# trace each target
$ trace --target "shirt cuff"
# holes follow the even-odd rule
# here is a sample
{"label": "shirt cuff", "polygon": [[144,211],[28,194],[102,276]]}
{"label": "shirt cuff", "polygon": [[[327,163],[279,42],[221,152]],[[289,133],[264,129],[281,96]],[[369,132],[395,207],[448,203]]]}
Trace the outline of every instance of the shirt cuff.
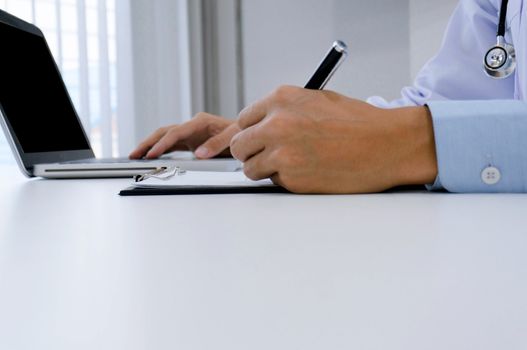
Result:
{"label": "shirt cuff", "polygon": [[444,190],[444,187],[443,187],[439,178],[439,176],[437,176],[434,183],[425,185],[426,189],[429,191],[439,191]]}
{"label": "shirt cuff", "polygon": [[438,165],[438,176],[434,184],[426,187],[430,190],[437,190],[443,188],[451,192],[527,192],[527,104],[519,101],[451,101],[433,102],[427,103],[432,115]]}

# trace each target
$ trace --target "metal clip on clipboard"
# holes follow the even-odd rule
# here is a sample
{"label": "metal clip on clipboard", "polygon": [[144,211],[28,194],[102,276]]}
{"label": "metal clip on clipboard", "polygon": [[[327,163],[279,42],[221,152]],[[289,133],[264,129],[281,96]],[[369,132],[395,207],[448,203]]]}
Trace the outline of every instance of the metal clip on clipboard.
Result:
{"label": "metal clip on clipboard", "polygon": [[170,167],[161,167],[154,170],[148,173],[141,175],[136,175],[134,178],[135,182],[141,182],[150,178],[153,178],[161,180],[167,180],[175,176],[185,175],[186,171],[177,166],[172,166]]}

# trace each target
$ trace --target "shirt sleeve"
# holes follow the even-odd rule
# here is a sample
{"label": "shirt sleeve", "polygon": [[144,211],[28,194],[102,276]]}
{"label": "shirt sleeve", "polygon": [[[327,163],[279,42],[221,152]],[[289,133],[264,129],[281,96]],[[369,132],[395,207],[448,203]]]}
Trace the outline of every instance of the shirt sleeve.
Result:
{"label": "shirt sleeve", "polygon": [[[432,114],[436,144],[439,174],[434,184],[427,186],[429,190],[445,189],[452,192],[525,192],[527,179],[527,107],[525,103],[514,100],[519,98],[514,76],[499,80],[487,77],[483,69],[483,57],[490,47],[495,44],[500,1],[492,0],[461,0],[455,10],[450,20],[439,52],[420,71],[413,85],[403,89],[399,100],[387,101],[379,97],[371,97],[368,102],[380,108],[392,108],[405,106],[428,105]],[[512,42],[509,30],[506,39]]]}
{"label": "shirt sleeve", "polygon": [[436,145],[439,174],[435,187],[442,187],[451,192],[512,192],[523,193],[527,192],[527,104],[519,101],[468,101],[430,102],[429,106],[432,115]]}

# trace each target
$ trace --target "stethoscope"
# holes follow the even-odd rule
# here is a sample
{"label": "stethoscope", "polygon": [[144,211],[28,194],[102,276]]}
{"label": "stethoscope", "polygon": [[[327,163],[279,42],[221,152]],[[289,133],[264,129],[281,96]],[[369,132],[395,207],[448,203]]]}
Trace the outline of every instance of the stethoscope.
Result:
{"label": "stethoscope", "polygon": [[497,79],[503,79],[508,77],[513,74],[516,68],[516,55],[514,46],[506,42],[505,38],[506,28],[506,20],[508,0],[502,0],[498,27],[497,36],[497,45],[488,50],[484,58],[484,68],[485,72],[489,77]]}

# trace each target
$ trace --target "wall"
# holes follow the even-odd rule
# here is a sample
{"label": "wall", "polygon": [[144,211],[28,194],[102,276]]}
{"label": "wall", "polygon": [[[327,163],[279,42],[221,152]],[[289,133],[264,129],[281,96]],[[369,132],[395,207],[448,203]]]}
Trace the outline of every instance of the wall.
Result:
{"label": "wall", "polygon": [[237,12],[236,0],[155,0],[119,0],[128,3],[131,20],[131,35],[133,39],[130,50],[133,58],[131,73],[133,77],[133,100],[135,120],[134,139],[137,144],[154,130],[163,125],[181,123],[189,119],[196,113],[204,110],[235,118],[243,105],[238,88],[238,40],[236,36]]}
{"label": "wall", "polygon": [[401,88],[410,83],[419,69],[439,48],[443,32],[456,0],[445,0],[438,2],[427,0],[370,0],[366,1],[332,0],[325,1],[313,0],[264,0],[242,0],[243,20],[243,34],[245,74],[244,78],[246,102],[251,102],[266,94],[280,84],[303,85],[326,52],[332,41],[338,38],[346,41],[351,46],[351,56],[327,88],[359,98],[366,98],[372,95],[380,95],[389,99],[398,97]]}
{"label": "wall", "polygon": [[[430,1],[426,0],[325,0],[240,0],[241,10],[242,91],[237,91],[238,66],[235,62],[235,18],[236,0],[125,0],[130,2],[134,88],[135,138],[136,142],[161,125],[181,122],[191,117],[199,107],[234,118],[240,107],[262,97],[281,84],[304,85],[335,39],[342,39],[350,45],[351,56],[327,87],[347,95],[363,99],[373,95],[380,95],[388,99],[398,97],[400,89],[410,83],[422,64],[438,50],[447,21],[457,0]],[[199,30],[200,24],[215,42],[207,44]],[[218,13],[203,17],[202,11],[208,9]],[[202,82],[200,86],[189,86],[189,82]],[[209,70],[214,73],[204,77]]]}
{"label": "wall", "polygon": [[133,65],[133,101],[135,112],[135,139],[136,143],[148,135],[158,127],[183,121],[191,117],[191,102],[190,92],[193,88],[187,84],[190,80],[189,63],[188,9],[186,0],[158,0],[154,1],[140,0],[130,1],[130,13],[132,24],[131,28]]}

